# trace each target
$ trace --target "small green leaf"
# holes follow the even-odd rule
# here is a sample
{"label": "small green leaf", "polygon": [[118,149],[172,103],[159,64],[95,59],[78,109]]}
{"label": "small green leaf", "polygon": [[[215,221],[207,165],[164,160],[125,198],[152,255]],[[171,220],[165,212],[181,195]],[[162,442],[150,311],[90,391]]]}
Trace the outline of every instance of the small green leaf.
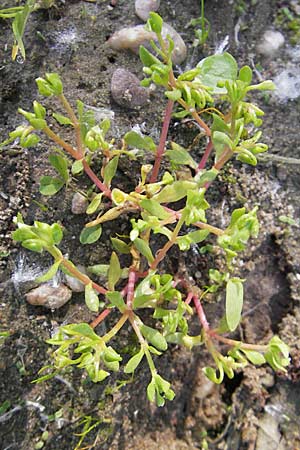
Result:
{"label": "small green leaf", "polygon": [[82,160],[79,160],[75,161],[72,165],[71,169],[72,175],[76,175],[82,173],[83,171],[83,167]]}
{"label": "small green leaf", "polygon": [[138,133],[134,131],[130,131],[125,134],[124,139],[127,144],[128,145],[134,147],[138,149],[143,149],[147,150],[154,151],[156,150],[156,146],[152,139],[148,136],[144,137],[142,136]]}
{"label": "small green leaf", "polygon": [[239,79],[248,85],[251,83],[252,79],[252,71],[250,67],[246,65],[241,68],[239,72]]}
{"label": "small green leaf", "polygon": [[223,380],[224,376],[224,370],[222,366],[223,365],[220,365],[218,372],[219,372],[218,375],[216,370],[210,367],[206,367],[202,369],[207,378],[211,381],[216,384],[221,384]]}
{"label": "small green leaf", "polygon": [[150,265],[154,260],[154,257],[151,250],[149,246],[144,240],[140,238],[136,238],[134,241],[134,244],[137,249],[147,260]]}
{"label": "small green leaf", "polygon": [[143,208],[153,216],[155,216],[159,219],[164,220],[169,218],[171,214],[167,212],[156,200],[152,199],[143,199],[140,203],[141,207]]}
{"label": "small green leaf", "polygon": [[61,327],[62,331],[67,334],[70,335],[81,335],[88,338],[98,341],[99,341],[99,337],[94,331],[92,327],[86,323],[79,323],[77,324],[72,324],[65,326]]}
{"label": "small green leaf", "polygon": [[116,284],[119,280],[121,276],[122,272],[117,254],[114,252],[112,252],[110,260],[110,263],[108,271],[108,286],[109,290],[113,291]]}
{"label": "small green leaf", "polygon": [[101,224],[100,224],[90,227],[86,227],[81,231],[80,238],[80,242],[83,244],[91,244],[97,241],[100,237],[102,233],[102,229]]}
{"label": "small green leaf", "polygon": [[240,348],[240,352],[241,351],[245,354],[247,358],[252,364],[256,365],[260,365],[265,363],[266,361],[263,355],[260,353],[259,352],[242,348]]}
{"label": "small green leaf", "polygon": [[184,180],[178,180],[169,185],[165,186],[160,192],[153,197],[156,201],[160,203],[164,203],[175,202],[183,198],[187,195],[188,190],[194,190],[197,186],[196,182],[192,181]]}
{"label": "small green leaf", "polygon": [[87,268],[88,272],[92,274],[94,274],[101,277],[107,277],[109,266],[108,264],[96,264],[98,265],[88,266]]}
{"label": "small green leaf", "polygon": [[165,92],[166,97],[175,102],[176,101],[180,99],[182,95],[182,93],[180,89],[174,89]]}
{"label": "small green leaf", "polygon": [[163,23],[163,19],[160,16],[160,15],[154,12],[150,12],[149,16],[150,16],[147,23],[150,26],[151,30],[158,34],[161,34],[162,30]]}
{"label": "small green leaf", "polygon": [[180,165],[187,165],[195,169],[197,168],[197,164],[191,156],[188,151],[179,145],[174,142],[171,143],[172,149],[173,150],[168,150],[164,153],[167,155],[171,162]]}
{"label": "small green leaf", "polygon": [[49,161],[52,166],[58,173],[64,181],[66,184],[69,180],[68,163],[66,158],[60,155],[56,154],[53,154],[49,155]]}
{"label": "small green leaf", "polygon": [[52,115],[57,122],[61,125],[73,125],[72,121],[67,117],[58,113],[53,113]]}
{"label": "small green leaf", "polygon": [[159,64],[160,62],[158,58],[157,58],[152,54],[143,46],[141,45],[139,48],[139,55],[142,62],[145,67],[150,67],[154,64]]}
{"label": "small green leaf", "polygon": [[87,214],[91,214],[95,213],[101,204],[102,199],[103,195],[103,193],[99,193],[94,196],[91,202],[87,208],[86,211]]}
{"label": "small green leaf", "polygon": [[112,158],[107,165],[104,170],[104,184],[109,187],[110,187],[111,182],[116,173],[117,168],[118,164],[119,158],[117,155],[116,157]]}
{"label": "small green leaf", "polygon": [[257,165],[257,160],[253,153],[249,150],[245,149],[241,149],[243,150],[239,153],[238,154],[236,159],[242,162],[250,165],[255,166]]}
{"label": "small green leaf", "polygon": [[168,346],[165,337],[157,330],[153,328],[147,326],[143,324],[142,326],[141,324],[140,330],[143,335],[148,342],[149,342],[158,349],[164,351],[166,350]]}
{"label": "small green leaf", "polygon": [[120,239],[116,238],[110,238],[114,249],[120,253],[125,254],[130,254],[130,246]]}
{"label": "small green leaf", "polygon": [[231,149],[233,145],[232,141],[231,140],[228,135],[224,133],[219,131],[215,131],[212,136],[212,141],[216,151],[216,155],[217,159],[219,159],[221,155],[227,148]]}
{"label": "small green leaf", "polygon": [[49,86],[51,86],[54,95],[58,95],[62,94],[63,90],[63,85],[60,76],[56,73],[52,72],[54,73],[47,73],[45,74],[45,78],[48,83]]}
{"label": "small green leaf", "polygon": [[212,88],[214,93],[218,94],[222,94],[226,93],[226,88],[217,87],[219,82],[224,82],[227,80],[235,81],[237,77],[237,73],[238,67],[236,62],[232,55],[226,52],[225,53],[213,55],[208,57],[201,60],[197,66],[201,69],[201,71],[197,78],[199,78],[204,85]]}
{"label": "small green leaf", "polygon": [[94,290],[92,286],[92,283],[90,283],[85,286],[85,302],[88,308],[93,312],[98,312],[100,303],[99,300],[98,296]]}
{"label": "small green leaf", "polygon": [[123,298],[120,292],[115,291],[113,292],[108,292],[106,295],[109,300],[113,306],[117,307],[120,311],[121,312],[123,313],[126,308],[126,306]]}
{"label": "small green leaf", "polygon": [[50,176],[42,176],[40,180],[40,187],[39,189],[41,194],[47,196],[51,196],[57,193],[64,185],[65,184],[63,180],[59,178],[55,178]]}
{"label": "small green leaf", "polygon": [[43,241],[39,239],[29,239],[22,242],[22,246],[25,248],[35,252],[39,252],[39,253],[43,251],[45,245]]}
{"label": "small green leaf", "polygon": [[45,274],[39,277],[35,280],[38,283],[43,283],[48,281],[53,278],[56,274],[60,265],[61,261],[56,261]]}
{"label": "small green leaf", "polygon": [[230,330],[230,331],[234,331],[240,322],[243,304],[243,286],[242,282],[238,279],[232,278],[227,282],[226,291],[226,321]]}
{"label": "small green leaf", "polygon": [[151,382],[148,384],[147,389],[147,397],[150,402],[154,403],[155,401],[156,393],[156,389],[155,380],[152,378]]}
{"label": "small green leaf", "polygon": [[61,241],[63,237],[63,233],[62,228],[58,223],[55,223],[50,226],[50,227],[52,234],[52,238],[55,245],[58,245]]}
{"label": "small green leaf", "polygon": [[133,373],[142,360],[144,355],[144,351],[141,349],[139,352],[132,357],[130,359],[127,363],[124,368],[124,372],[127,373]]}

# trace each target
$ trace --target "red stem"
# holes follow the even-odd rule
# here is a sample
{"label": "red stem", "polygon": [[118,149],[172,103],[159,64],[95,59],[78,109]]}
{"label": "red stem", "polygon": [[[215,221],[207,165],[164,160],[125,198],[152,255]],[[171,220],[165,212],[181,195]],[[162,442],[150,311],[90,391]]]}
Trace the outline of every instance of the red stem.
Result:
{"label": "red stem", "polygon": [[169,99],[167,105],[165,112],[164,120],[160,138],[159,144],[156,151],[156,156],[154,165],[150,179],[150,183],[155,183],[157,179],[162,158],[165,149],[165,145],[171,118],[172,111],[173,109],[174,103],[173,101]]}
{"label": "red stem", "polygon": [[191,292],[189,292],[185,300],[186,305],[187,304],[191,304],[190,303],[193,298],[194,294]]}
{"label": "red stem", "polygon": [[103,183],[102,183],[93,171],[88,164],[86,160],[83,159],[82,162],[84,169],[85,172],[93,182],[104,194],[106,196],[111,199],[111,190]]}
{"label": "red stem", "polygon": [[91,322],[90,326],[93,328],[94,328],[98,325],[109,315],[112,310],[113,309],[105,309],[98,317]]}
{"label": "red stem", "polygon": [[199,299],[196,295],[193,295],[193,300],[199,319],[201,324],[205,332],[209,332],[210,330],[209,324],[206,318],[206,316]]}
{"label": "red stem", "polygon": [[200,161],[196,170],[196,172],[197,172],[205,168],[206,163],[210,155],[213,148],[213,144],[211,139],[209,139],[209,141],[207,145],[204,153]]}
{"label": "red stem", "polygon": [[136,274],[134,269],[132,268],[130,268],[129,272],[127,288],[127,307],[130,309],[132,309],[132,305],[134,296],[134,292],[136,279]]}

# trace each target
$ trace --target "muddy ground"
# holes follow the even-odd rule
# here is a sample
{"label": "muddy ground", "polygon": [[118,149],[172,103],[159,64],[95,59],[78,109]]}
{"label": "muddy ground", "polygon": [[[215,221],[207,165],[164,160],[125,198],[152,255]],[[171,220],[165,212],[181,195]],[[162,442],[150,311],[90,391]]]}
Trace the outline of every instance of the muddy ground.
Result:
{"label": "muddy ground", "polygon": [[[35,219],[62,222],[66,232],[62,250],[75,262],[86,265],[106,262],[110,255],[109,236],[119,232],[122,222],[106,226],[101,241],[91,250],[78,246],[78,237],[85,218],[71,214],[72,190],[63,191],[51,199],[38,194],[39,176],[51,173],[46,159],[51,147],[45,139],[36,148],[25,151],[16,145],[6,147],[0,152],[1,298],[0,303],[1,331],[9,330],[10,335],[0,347],[0,449],[29,450],[37,448],[68,450],[76,448],[87,416],[96,424],[79,448],[122,450],[164,449],[291,450],[300,449],[299,415],[300,411],[300,299],[299,202],[300,142],[299,133],[300,99],[295,93],[292,99],[267,96],[257,98],[265,111],[264,136],[273,157],[254,168],[231,164],[209,192],[209,200],[213,205],[212,219],[220,226],[225,224],[233,207],[260,205],[261,233],[237,262],[241,275],[247,279],[243,322],[236,337],[250,342],[265,343],[275,332],[290,345],[292,360],[287,374],[274,374],[269,367],[247,367],[232,380],[227,380],[220,386],[212,386],[203,376],[201,368],[210,362],[209,357],[200,346],[192,352],[174,346],[157,361],[158,369],[174,386],[177,397],[163,408],[155,408],[146,401],[145,387],[149,383],[147,366],[142,364],[133,381],[120,374],[111,376],[106,383],[94,384],[77,370],[69,371],[56,379],[40,384],[31,384],[39,369],[50,361],[46,340],[57,325],[93,319],[86,311],[81,293],[74,295],[71,302],[55,312],[26,304],[24,294],[33,284],[34,275],[49,264],[49,260],[21,249],[11,242],[12,219],[20,210],[28,224]],[[141,77],[141,63],[133,53],[112,51],[106,44],[108,37],[120,27],[141,23],[134,13],[134,1],[118,0],[113,7],[109,1],[57,1],[55,7],[31,14],[25,33],[26,60],[11,61],[12,34],[9,21],[1,20],[0,43],[1,68],[0,141],[4,140],[9,132],[23,121],[15,112],[19,106],[29,110],[36,95],[35,78],[46,72],[57,71],[64,81],[65,92],[72,104],[79,98],[88,106],[114,111],[113,132],[117,138],[138,123],[156,140],[164,107],[160,91],[153,92],[150,104],[137,111],[118,106],[110,97],[110,79],[116,67],[125,67]],[[205,13],[212,26],[209,38],[204,47],[192,47],[194,30],[186,25],[200,14],[199,1],[162,1],[159,12],[183,37],[190,49],[182,68],[191,67],[203,57],[210,54],[229,36],[228,49],[242,64],[256,64],[258,75],[264,79],[277,77],[287,66],[297,70],[297,47],[291,47],[289,42],[293,37],[280,16],[282,6],[296,12],[297,3],[271,0],[251,2],[206,0]],[[257,55],[256,46],[265,30],[275,28],[283,33],[286,41],[276,55],[268,57]],[[198,282],[208,267],[207,259],[195,248],[180,256],[180,263]],[[199,132],[195,127],[173,121],[169,137],[188,147]],[[125,163],[118,174],[121,185],[130,188],[132,177],[138,177],[138,165],[127,168]],[[121,331],[117,346],[120,350],[125,346],[133,352],[135,344],[130,327]],[[222,303],[206,304],[207,316],[213,324],[222,313]],[[170,253],[167,264],[176,269],[179,254]],[[292,226],[278,220],[281,215],[294,217],[296,224]],[[88,186],[88,180],[82,178],[80,186]],[[2,1],[3,7],[11,6],[11,1]],[[49,100],[47,106],[54,109],[54,103]]]}

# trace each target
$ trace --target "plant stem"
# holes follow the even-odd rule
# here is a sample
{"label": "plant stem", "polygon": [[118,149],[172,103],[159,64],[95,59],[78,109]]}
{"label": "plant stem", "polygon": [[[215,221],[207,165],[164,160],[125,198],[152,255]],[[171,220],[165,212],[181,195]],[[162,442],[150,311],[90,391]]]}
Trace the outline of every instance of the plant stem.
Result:
{"label": "plant stem", "polygon": [[196,170],[196,172],[198,172],[203,169],[204,169],[207,161],[210,155],[213,148],[213,144],[211,138],[210,138],[205,150],[205,151],[200,161]]}
{"label": "plant stem", "polygon": [[234,153],[233,152],[230,148],[227,148],[223,153],[216,163],[215,162],[214,168],[218,170],[221,170],[227,161],[231,158]]}
{"label": "plant stem", "polygon": [[199,228],[208,230],[209,232],[218,236],[220,236],[224,234],[224,231],[218,228],[203,222],[197,222],[193,224]]}
{"label": "plant stem", "polygon": [[207,321],[205,313],[202,307],[201,303],[199,299],[196,295],[193,295],[193,300],[197,313],[200,322],[202,326],[204,331],[207,333],[209,333],[210,329],[208,321]]}
{"label": "plant stem", "polygon": [[97,187],[109,198],[111,198],[111,190],[103,183],[99,179],[90,167],[86,160],[84,159],[82,154],[74,149],[74,147],[69,144],[62,139],[47,126],[42,130],[51,140],[52,140],[61,147],[65,149],[75,160],[82,160],[83,167],[85,172]]}
{"label": "plant stem", "polygon": [[103,192],[105,196],[111,199],[111,190],[103,183],[102,183],[90,167],[85,159],[83,159],[82,162],[84,169],[85,172],[97,187]]}
{"label": "plant stem", "polygon": [[166,243],[164,247],[157,252],[157,255],[154,260],[151,264],[150,268],[152,269],[150,270],[155,270],[157,266],[164,258],[169,249],[173,246],[179,233],[182,226],[185,220],[185,216],[182,214],[179,220],[176,225],[172,234],[172,238]]}
{"label": "plant stem", "polygon": [[104,295],[108,292],[106,289],[94,282],[86,275],[80,272],[71,262],[64,258],[63,258],[61,263],[71,274],[85,285],[92,283],[92,287],[98,292]]}
{"label": "plant stem", "polygon": [[154,183],[156,182],[160,167],[162,158],[165,148],[166,141],[169,127],[174,103],[173,101],[169,99],[167,105],[165,112],[164,120],[162,130],[161,132],[159,144],[156,150],[156,156],[154,166],[151,175],[150,179],[150,183]]}
{"label": "plant stem", "polygon": [[97,326],[109,315],[112,310],[113,309],[106,309],[100,313],[100,315],[91,322],[90,325],[92,328],[96,328],[96,326]]}
{"label": "plant stem", "polygon": [[74,147],[69,144],[62,139],[47,126],[41,130],[52,140],[61,147],[65,149],[74,159],[78,160],[82,159],[82,155],[78,155],[80,154],[74,149]]}
{"label": "plant stem", "polygon": [[177,99],[178,103],[182,105],[185,110],[189,112],[196,121],[205,132],[206,135],[210,137],[211,135],[211,131],[207,124],[202,120],[198,114],[195,109],[190,108],[188,104],[182,99]]}
{"label": "plant stem", "polygon": [[132,305],[134,296],[134,291],[136,279],[136,274],[134,269],[130,267],[129,272],[127,288],[127,305],[128,309],[132,309]]}
{"label": "plant stem", "polygon": [[147,341],[144,338],[140,330],[139,323],[140,322],[141,322],[139,318],[133,314],[129,314],[129,320],[134,330],[141,345],[142,350],[143,349],[146,356],[149,367],[152,374],[156,374],[156,369],[148,347]]}
{"label": "plant stem", "polygon": [[75,130],[77,149],[77,150],[82,156],[83,158],[84,154],[81,135],[80,124],[77,118],[73,109],[68,101],[64,95],[65,94],[62,94],[58,96],[58,97],[66,111],[72,122]]}
{"label": "plant stem", "polygon": [[268,347],[268,345],[262,345],[252,344],[242,343],[241,341],[230,339],[220,335],[214,331],[212,330],[207,330],[208,333],[211,338],[218,340],[218,341],[230,346],[234,346],[232,347],[238,346],[246,350],[250,350],[263,352],[267,351]]}
{"label": "plant stem", "polygon": [[128,318],[128,314],[125,312],[111,330],[103,336],[104,343],[105,342],[107,342],[115,336],[126,322]]}

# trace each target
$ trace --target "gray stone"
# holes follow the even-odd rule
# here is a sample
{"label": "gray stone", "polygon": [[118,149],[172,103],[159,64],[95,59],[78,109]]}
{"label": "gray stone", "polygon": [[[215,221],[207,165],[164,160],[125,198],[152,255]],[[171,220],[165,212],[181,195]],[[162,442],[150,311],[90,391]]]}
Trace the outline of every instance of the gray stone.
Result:
{"label": "gray stone", "polygon": [[72,295],[72,291],[68,287],[61,283],[56,286],[52,286],[49,284],[42,284],[38,287],[32,290],[25,296],[28,303],[32,305],[38,306],[42,306],[46,307],[50,309],[57,309],[61,307],[65,304],[71,299]]}

